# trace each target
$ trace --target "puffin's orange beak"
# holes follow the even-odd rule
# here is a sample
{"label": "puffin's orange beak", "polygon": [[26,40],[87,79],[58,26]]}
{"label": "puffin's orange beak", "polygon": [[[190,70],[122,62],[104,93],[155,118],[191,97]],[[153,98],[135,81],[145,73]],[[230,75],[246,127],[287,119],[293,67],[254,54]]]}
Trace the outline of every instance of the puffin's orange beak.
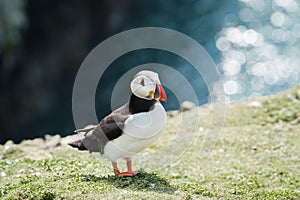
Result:
{"label": "puffin's orange beak", "polygon": [[165,92],[164,89],[161,84],[157,83],[157,85],[159,89],[160,95],[159,100],[163,101],[167,101],[167,97]]}

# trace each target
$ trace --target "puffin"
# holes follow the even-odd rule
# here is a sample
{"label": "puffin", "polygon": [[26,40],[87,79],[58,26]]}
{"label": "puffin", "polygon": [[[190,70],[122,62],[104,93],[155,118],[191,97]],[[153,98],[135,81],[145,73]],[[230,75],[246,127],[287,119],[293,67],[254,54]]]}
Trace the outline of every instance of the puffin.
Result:
{"label": "puffin", "polygon": [[[154,71],[144,70],[139,72],[135,75],[130,83],[130,101],[112,112],[101,120],[98,125],[75,130],[76,133],[83,133],[83,138],[69,143],[71,147],[76,148],[81,151],[88,150],[90,153],[97,152],[111,160],[114,173],[119,176],[134,176],[140,173],[132,169],[132,157],[149,146],[156,141],[161,134],[167,122],[167,115],[165,110],[160,101],[167,101],[166,93],[160,82],[158,74]],[[120,172],[117,163],[121,159],[126,160],[127,167],[127,171],[123,172]]]}

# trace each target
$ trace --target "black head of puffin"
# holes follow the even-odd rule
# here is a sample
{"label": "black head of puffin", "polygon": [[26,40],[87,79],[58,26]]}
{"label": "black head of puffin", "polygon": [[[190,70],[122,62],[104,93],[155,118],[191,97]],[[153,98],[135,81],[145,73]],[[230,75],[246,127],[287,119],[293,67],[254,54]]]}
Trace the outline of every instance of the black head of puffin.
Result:
{"label": "black head of puffin", "polygon": [[132,80],[130,85],[131,91],[134,95],[140,98],[148,100],[157,100],[166,101],[167,97],[159,79],[158,74],[152,71],[146,70],[144,70],[139,72],[135,75],[133,80]]}

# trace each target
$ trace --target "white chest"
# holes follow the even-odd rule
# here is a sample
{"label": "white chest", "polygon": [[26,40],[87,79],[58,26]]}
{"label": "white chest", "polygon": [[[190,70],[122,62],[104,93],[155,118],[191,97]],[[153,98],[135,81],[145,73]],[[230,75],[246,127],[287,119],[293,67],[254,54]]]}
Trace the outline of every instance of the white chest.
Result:
{"label": "white chest", "polygon": [[115,161],[120,158],[124,158],[129,157],[141,151],[151,145],[158,138],[166,124],[167,118],[166,112],[161,104],[159,102],[155,103],[155,104],[153,109],[148,112],[139,113],[131,116],[126,120],[122,136],[114,140],[107,143],[104,150],[104,155],[108,157],[110,160]]}

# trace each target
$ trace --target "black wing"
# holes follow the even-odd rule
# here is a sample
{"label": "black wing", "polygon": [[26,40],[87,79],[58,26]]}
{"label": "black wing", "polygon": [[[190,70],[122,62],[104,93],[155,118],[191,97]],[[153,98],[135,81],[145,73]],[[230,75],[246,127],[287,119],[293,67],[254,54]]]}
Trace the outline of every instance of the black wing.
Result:
{"label": "black wing", "polygon": [[82,139],[82,142],[86,149],[90,152],[100,152],[102,155],[104,152],[104,148],[107,143],[108,142],[117,138],[121,136],[122,134],[122,130],[124,126],[126,119],[130,116],[128,103],[127,105],[126,103],[125,105],[116,110],[102,120],[100,121],[99,125],[95,127],[93,131],[91,131],[86,134],[84,139]]}

